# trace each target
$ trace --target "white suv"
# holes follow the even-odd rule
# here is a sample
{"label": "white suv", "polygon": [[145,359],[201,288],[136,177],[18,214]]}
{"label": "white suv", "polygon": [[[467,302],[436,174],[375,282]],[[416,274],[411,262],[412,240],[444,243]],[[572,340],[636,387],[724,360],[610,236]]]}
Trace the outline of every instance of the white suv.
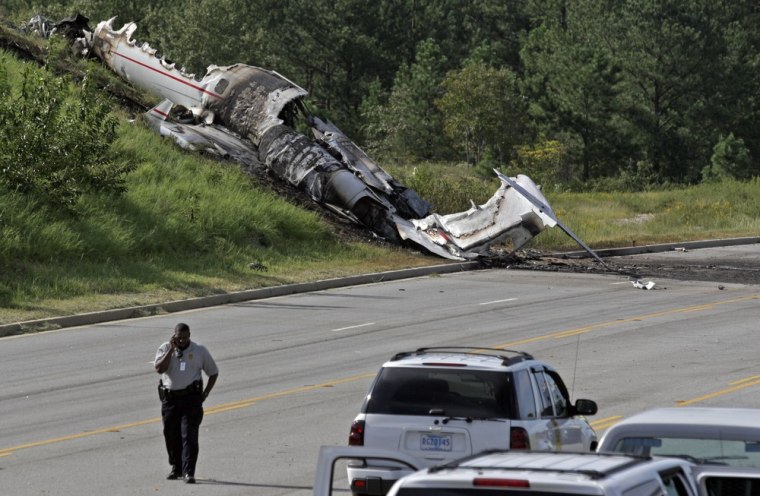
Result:
{"label": "white suv", "polygon": [[[594,415],[598,409],[595,401],[580,399],[572,405],[566,388],[556,369],[526,353],[508,350],[466,347],[436,347],[397,354],[384,364],[372,384],[359,413],[351,425],[349,445],[394,450],[413,457],[421,468],[437,465],[486,450],[594,451],[598,438],[583,415]],[[412,471],[407,467],[389,462],[356,461],[348,463],[348,480],[354,495],[384,495],[394,482]]]}

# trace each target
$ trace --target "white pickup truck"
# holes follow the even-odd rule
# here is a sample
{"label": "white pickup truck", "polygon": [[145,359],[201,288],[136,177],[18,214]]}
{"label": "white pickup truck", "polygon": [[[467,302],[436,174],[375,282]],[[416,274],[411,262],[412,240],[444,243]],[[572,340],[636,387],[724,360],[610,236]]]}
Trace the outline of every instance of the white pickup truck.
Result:
{"label": "white pickup truck", "polygon": [[[623,496],[760,496],[760,468],[699,465],[687,460],[671,457],[657,457],[583,452],[573,453],[515,451],[494,451],[483,453],[435,467],[421,469],[398,480],[390,490],[387,496],[528,496],[571,496],[576,495]],[[313,494],[317,496],[332,496],[336,461],[355,459],[403,463],[416,470],[416,459],[394,451],[361,447],[324,446],[320,450]]]}

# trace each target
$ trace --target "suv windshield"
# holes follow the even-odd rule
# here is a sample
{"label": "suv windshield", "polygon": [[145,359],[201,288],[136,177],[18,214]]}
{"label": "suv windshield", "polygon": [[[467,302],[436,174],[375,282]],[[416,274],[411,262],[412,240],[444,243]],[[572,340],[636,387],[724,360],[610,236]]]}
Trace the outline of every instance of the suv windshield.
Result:
{"label": "suv windshield", "polygon": [[701,464],[714,464],[751,467],[760,467],[760,443],[737,440],[719,439],[703,439],[664,437],[657,438],[647,437],[631,437],[621,439],[612,451],[638,455],[659,456],[682,457]]}
{"label": "suv windshield", "polygon": [[420,368],[386,367],[380,373],[363,408],[363,413],[407,415],[442,415],[458,417],[489,418],[487,417],[512,418],[513,406],[513,396],[512,377],[511,373],[468,369],[458,367],[444,368]]}

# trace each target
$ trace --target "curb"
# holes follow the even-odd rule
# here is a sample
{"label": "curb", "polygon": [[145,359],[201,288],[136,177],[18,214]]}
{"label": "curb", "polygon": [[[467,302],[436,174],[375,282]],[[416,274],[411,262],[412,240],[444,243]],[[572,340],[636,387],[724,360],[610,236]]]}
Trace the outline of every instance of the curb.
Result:
{"label": "curb", "polygon": [[70,327],[163,314],[240,302],[349,286],[368,284],[431,275],[482,269],[484,265],[480,262],[470,261],[391,271],[324,280],[306,283],[299,283],[234,292],[155,304],[50,318],[0,325],[0,337]]}
{"label": "curb", "polygon": [[[157,315],[240,302],[349,286],[367,284],[432,275],[482,269],[488,267],[480,262],[453,262],[453,263],[338,278],[305,283],[299,283],[221,294],[162,303],[50,318],[0,325],[0,337],[42,331]],[[594,250],[599,257],[611,257],[670,251],[680,248],[693,249],[754,244],[760,243],[760,237],[747,237],[647,245],[631,247]],[[563,258],[589,258],[591,255],[585,251],[555,253],[553,256]]]}
{"label": "curb", "polygon": [[[760,237],[744,237],[742,238],[734,238],[711,240],[707,240],[660,244],[646,245],[622,248],[615,248],[594,250],[597,255],[601,257],[608,257],[634,255],[677,250],[678,248],[693,249],[742,245],[760,243]],[[588,258],[592,256],[586,251],[573,251],[554,254],[555,256],[563,258]]]}

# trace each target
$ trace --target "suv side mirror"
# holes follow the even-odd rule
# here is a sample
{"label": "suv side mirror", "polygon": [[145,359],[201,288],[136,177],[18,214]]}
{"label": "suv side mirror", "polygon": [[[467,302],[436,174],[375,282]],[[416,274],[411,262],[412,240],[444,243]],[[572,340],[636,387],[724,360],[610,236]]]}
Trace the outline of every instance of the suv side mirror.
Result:
{"label": "suv side mirror", "polygon": [[598,407],[595,401],[587,399],[578,399],[575,404],[574,409],[576,414],[589,415],[594,415],[598,412]]}

